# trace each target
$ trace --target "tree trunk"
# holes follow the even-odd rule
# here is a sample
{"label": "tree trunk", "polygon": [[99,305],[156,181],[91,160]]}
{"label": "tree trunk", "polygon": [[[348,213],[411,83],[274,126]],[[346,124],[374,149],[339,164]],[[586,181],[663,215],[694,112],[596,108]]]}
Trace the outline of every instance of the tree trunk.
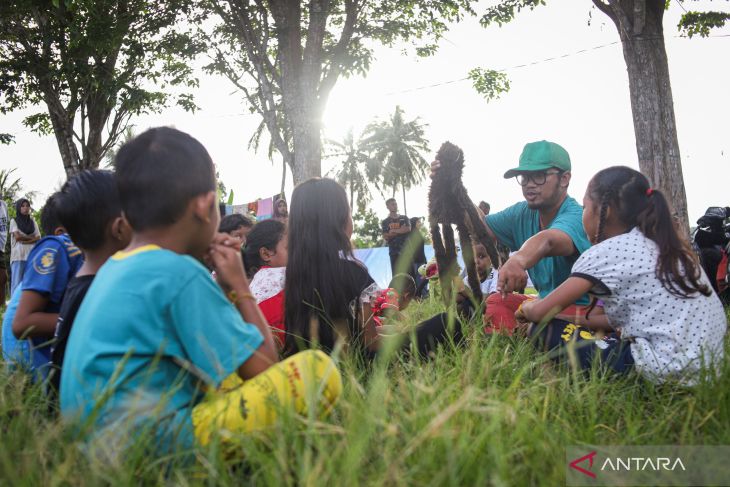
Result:
{"label": "tree trunk", "polygon": [[[313,177],[321,177],[321,152],[320,123],[318,118],[314,116],[300,116],[302,117],[291,118],[293,126],[293,138],[294,160],[293,177],[295,185]],[[313,115],[311,110],[303,111],[308,115]]]}
{"label": "tree trunk", "polygon": [[406,198],[406,189],[404,184],[402,182],[401,184],[402,188],[403,204],[403,214],[405,215],[409,214],[407,213]]}
{"label": "tree trunk", "polygon": [[664,42],[662,21],[665,7],[663,0],[611,0],[609,14],[617,27],[621,38],[624,56],[627,68],[638,159],[640,169],[654,187],[661,190],[673,207],[674,213],[682,229],[689,231],[686,195],[684,185],[666,51]]}
{"label": "tree trunk", "polygon": [[286,158],[284,155],[282,158],[282,167],[283,165],[282,172],[282,176],[280,194],[283,198],[284,194],[286,177],[286,164],[287,166]]}
{"label": "tree trunk", "polygon": [[80,171],[79,167],[80,159],[78,151],[73,139],[73,113],[70,120],[62,105],[55,95],[46,93],[44,97],[47,107],[53,130],[61,156],[64,168],[67,178],[73,177]]}

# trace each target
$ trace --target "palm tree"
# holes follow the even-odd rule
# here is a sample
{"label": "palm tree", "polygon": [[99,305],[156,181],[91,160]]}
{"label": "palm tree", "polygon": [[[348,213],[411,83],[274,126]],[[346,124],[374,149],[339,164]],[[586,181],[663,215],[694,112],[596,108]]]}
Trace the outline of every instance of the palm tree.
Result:
{"label": "palm tree", "polygon": [[394,197],[399,185],[403,195],[403,212],[407,215],[406,196],[406,190],[419,183],[425,178],[428,165],[421,153],[429,151],[428,142],[424,135],[426,125],[422,124],[418,117],[410,121],[404,121],[404,111],[398,105],[389,120],[370,123],[365,129],[363,143],[372,153],[373,169],[381,168],[377,179],[384,187],[391,188]]}
{"label": "palm tree", "polygon": [[[18,168],[14,168],[8,170],[4,169],[0,170],[0,198],[9,201],[11,206],[18,197],[22,189],[20,178],[12,179],[12,175]],[[4,249],[0,249],[1,252]]]}
{"label": "palm tree", "polygon": [[363,210],[373,197],[368,184],[368,179],[373,170],[368,153],[363,150],[361,140],[356,140],[351,127],[343,141],[327,140],[327,145],[333,148],[332,152],[325,153],[325,157],[342,157],[342,164],[335,169],[334,178],[349,191],[350,201],[350,207],[354,209],[354,195],[358,194],[358,209]]}

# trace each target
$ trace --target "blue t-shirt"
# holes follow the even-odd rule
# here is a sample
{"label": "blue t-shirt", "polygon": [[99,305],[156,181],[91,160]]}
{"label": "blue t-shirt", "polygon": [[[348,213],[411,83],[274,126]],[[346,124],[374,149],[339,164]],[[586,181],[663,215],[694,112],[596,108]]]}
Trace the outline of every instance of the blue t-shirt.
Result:
{"label": "blue t-shirt", "polygon": [[[573,265],[579,256],[591,246],[583,228],[582,221],[582,207],[571,197],[567,197],[561,206],[556,216],[546,229],[554,229],[562,231],[571,238],[577,251],[574,255],[549,257],[543,258],[532,268],[528,269],[528,273],[541,298],[545,297],[569,277]],[[527,202],[523,201],[496,213],[491,214],[486,217],[486,222],[500,242],[513,251],[519,250],[524,243],[540,231],[539,212],[528,207]],[[585,295],[576,303],[583,305],[588,304],[589,298]]]}
{"label": "blue t-shirt", "polygon": [[145,246],[126,253],[117,253],[100,269],[80,307],[70,334],[61,375],[60,400],[62,415],[68,419],[92,423],[95,435],[109,435],[124,444],[127,435],[137,427],[152,427],[157,431],[158,449],[193,446],[191,410],[203,396],[201,385],[216,386],[246,361],[264,340],[256,326],[245,322],[204,267],[193,258],[154,246]]}
{"label": "blue t-shirt", "polygon": [[28,340],[17,340],[12,333],[12,323],[23,291],[34,291],[50,299],[43,312],[54,313],[59,311],[68,282],[75,276],[84,261],[82,252],[71,240],[67,234],[57,236],[49,236],[39,240],[29,253],[21,285],[14,292],[3,320],[2,338],[3,356],[9,363],[22,366],[34,370],[38,370],[50,361],[50,338],[32,338]]}

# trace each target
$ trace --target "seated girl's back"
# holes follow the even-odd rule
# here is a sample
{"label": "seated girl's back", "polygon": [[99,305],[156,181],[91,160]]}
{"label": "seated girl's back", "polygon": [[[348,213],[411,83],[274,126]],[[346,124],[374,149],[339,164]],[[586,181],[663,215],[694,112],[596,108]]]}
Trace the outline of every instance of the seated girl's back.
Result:
{"label": "seated girl's back", "polygon": [[271,219],[258,223],[248,235],[248,239],[243,251],[243,256],[245,268],[251,282],[250,287],[257,303],[273,332],[279,348],[283,348],[285,339],[284,320],[284,296],[285,272],[288,259],[287,254],[288,247],[286,225],[280,221]]}

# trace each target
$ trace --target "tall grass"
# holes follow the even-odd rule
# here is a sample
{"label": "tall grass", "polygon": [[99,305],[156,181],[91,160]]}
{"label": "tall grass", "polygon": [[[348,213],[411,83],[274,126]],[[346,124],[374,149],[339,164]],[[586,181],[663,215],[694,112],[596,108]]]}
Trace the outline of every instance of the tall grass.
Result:
{"label": "tall grass", "polygon": [[[115,457],[100,459],[93,448],[75,441],[61,422],[48,416],[42,392],[19,374],[0,370],[0,485],[129,485],[152,484],[202,485],[455,485],[557,485],[565,483],[565,446],[579,444],[730,444],[730,354],[726,354],[719,379],[701,384],[692,390],[653,385],[633,375],[619,378],[592,372],[589,377],[552,364],[524,341],[500,336],[486,337],[473,325],[464,348],[444,347],[430,360],[395,358],[378,362],[367,372],[346,360],[341,361],[345,390],[333,414],[325,419],[286,417],[271,431],[246,437],[230,452],[215,445],[195,450],[193,462],[181,456],[151,458],[141,446]],[[439,304],[428,301],[410,308],[404,321],[411,323],[439,312]]]}

